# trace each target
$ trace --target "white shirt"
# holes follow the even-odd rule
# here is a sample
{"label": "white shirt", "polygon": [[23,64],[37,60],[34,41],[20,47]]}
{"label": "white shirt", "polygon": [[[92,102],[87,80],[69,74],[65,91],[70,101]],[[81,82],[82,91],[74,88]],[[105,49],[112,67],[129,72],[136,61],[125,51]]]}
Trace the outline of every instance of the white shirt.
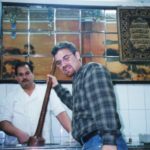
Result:
{"label": "white shirt", "polygon": [[[0,115],[0,121],[7,120],[13,123],[13,125],[22,130],[26,132],[31,136],[33,136],[37,127],[38,122],[45,94],[46,88],[46,86],[42,85],[36,85],[32,95],[29,96],[20,86],[21,85],[16,85],[18,86],[12,93],[11,90],[6,99],[5,104],[2,108],[1,106]],[[64,111],[66,111],[65,110],[62,103],[61,102],[56,96],[52,96],[52,93],[51,95],[47,109],[47,112],[44,125],[43,132],[43,136],[45,140],[46,143],[50,143],[50,127],[51,129],[50,120],[50,116],[51,110],[55,116]]]}

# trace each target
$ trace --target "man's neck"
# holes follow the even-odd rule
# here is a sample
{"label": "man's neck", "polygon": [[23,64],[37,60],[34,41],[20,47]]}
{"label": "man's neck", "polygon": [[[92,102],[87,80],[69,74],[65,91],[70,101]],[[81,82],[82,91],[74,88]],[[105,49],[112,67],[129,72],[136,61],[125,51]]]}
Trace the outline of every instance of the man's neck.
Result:
{"label": "man's neck", "polygon": [[32,95],[33,92],[35,88],[35,83],[33,83],[33,84],[26,88],[24,88],[24,90],[29,96]]}

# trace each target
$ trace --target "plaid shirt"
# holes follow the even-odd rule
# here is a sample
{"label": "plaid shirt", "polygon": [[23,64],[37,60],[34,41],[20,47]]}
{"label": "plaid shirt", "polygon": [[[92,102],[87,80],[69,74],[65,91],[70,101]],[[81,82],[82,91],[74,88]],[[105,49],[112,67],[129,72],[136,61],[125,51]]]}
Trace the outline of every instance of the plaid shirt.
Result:
{"label": "plaid shirt", "polygon": [[97,131],[101,136],[102,134],[103,144],[116,145],[116,134],[120,134],[120,130],[121,126],[118,114],[116,110],[116,98],[114,92],[113,86],[111,80],[110,75],[107,71],[102,65],[95,63],[88,63],[80,68],[80,70],[74,75],[73,80],[72,95],[70,94],[68,90],[64,88],[59,84],[54,88],[57,94],[63,102],[64,103],[73,111],[72,122],[73,131],[72,132],[74,138],[79,141],[81,137],[95,130],[99,130]]}

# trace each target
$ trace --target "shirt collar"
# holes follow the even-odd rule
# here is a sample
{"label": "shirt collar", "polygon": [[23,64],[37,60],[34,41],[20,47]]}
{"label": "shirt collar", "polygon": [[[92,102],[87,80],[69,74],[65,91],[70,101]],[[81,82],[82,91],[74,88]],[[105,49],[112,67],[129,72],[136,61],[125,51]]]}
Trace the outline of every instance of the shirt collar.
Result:
{"label": "shirt collar", "polygon": [[84,67],[86,65],[82,65],[76,73],[74,74],[73,79],[73,80],[76,79]]}

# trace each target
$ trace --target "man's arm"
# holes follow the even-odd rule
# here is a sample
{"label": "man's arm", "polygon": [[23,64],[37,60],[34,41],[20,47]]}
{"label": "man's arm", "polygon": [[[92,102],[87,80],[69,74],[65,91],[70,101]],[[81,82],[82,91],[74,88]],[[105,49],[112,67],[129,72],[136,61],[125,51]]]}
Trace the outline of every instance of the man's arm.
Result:
{"label": "man's arm", "polygon": [[60,122],[63,127],[68,133],[72,131],[71,122],[71,121],[67,113],[65,111],[60,113],[56,116],[59,122]]}
{"label": "man's arm", "polygon": [[5,120],[6,121],[1,121],[0,124],[0,129],[6,133],[16,137],[18,138],[19,143],[22,143],[20,144],[27,142],[29,138],[29,135],[26,133],[17,128],[10,122]]}
{"label": "man's arm", "polygon": [[48,77],[51,77],[52,81],[52,86],[55,91],[57,95],[64,104],[71,110],[73,109],[72,96],[72,95],[69,90],[68,90],[60,85],[58,82],[58,81],[55,76],[49,74]]}

